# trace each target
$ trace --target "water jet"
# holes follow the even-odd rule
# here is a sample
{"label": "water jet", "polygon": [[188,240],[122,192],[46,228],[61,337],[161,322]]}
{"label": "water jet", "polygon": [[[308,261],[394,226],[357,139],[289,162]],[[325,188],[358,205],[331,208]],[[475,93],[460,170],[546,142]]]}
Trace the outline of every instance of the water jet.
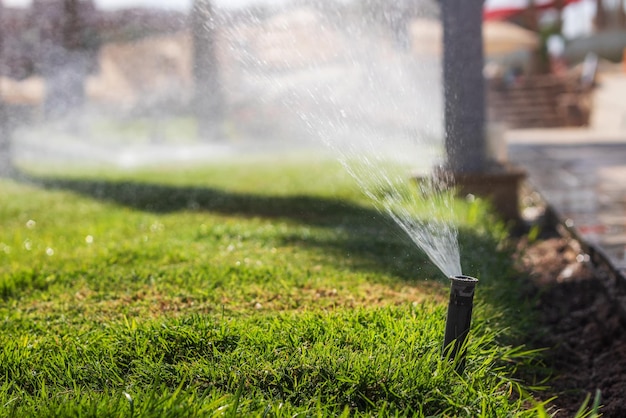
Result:
{"label": "water jet", "polygon": [[447,314],[443,350],[444,357],[457,362],[455,369],[459,374],[463,371],[465,364],[465,355],[466,348],[465,344],[470,328],[473,305],[473,300],[475,288],[478,280],[472,277],[463,275],[450,276],[451,283],[451,287]]}

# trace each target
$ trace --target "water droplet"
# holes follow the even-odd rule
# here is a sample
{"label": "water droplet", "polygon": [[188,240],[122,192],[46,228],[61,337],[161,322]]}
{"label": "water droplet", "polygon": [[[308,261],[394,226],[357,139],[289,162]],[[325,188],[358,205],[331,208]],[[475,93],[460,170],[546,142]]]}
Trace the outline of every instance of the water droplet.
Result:
{"label": "water droplet", "polygon": [[161,231],[164,229],[164,225],[162,223],[158,222],[154,222],[150,227],[151,232],[156,232]]}
{"label": "water droplet", "polygon": [[132,404],[134,402],[133,399],[130,394],[125,391],[124,390],[123,394],[128,402]]}
{"label": "water droplet", "polygon": [[578,254],[576,257],[576,261],[580,263],[586,263],[590,261],[590,256],[587,254]]}
{"label": "water droplet", "polygon": [[29,229],[34,229],[36,225],[36,221],[35,221],[31,219],[26,222],[26,227]]}

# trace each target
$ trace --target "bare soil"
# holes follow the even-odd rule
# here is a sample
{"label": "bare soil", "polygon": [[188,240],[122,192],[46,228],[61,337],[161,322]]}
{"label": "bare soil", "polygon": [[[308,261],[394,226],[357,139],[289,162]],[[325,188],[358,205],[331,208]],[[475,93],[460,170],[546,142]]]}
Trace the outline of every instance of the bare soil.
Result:
{"label": "bare soil", "polygon": [[601,393],[601,413],[603,417],[626,417],[626,323],[624,319],[624,308],[619,305],[618,296],[607,271],[592,265],[582,251],[578,241],[556,234],[531,244],[522,245],[520,259],[523,269],[530,273],[530,293],[536,303],[542,329],[538,330],[534,344],[539,347],[546,347],[545,360],[548,366],[554,369],[555,373],[549,382],[550,388],[549,396],[558,396],[549,409],[557,417],[573,417],[589,393],[591,397],[590,404],[597,391]]}

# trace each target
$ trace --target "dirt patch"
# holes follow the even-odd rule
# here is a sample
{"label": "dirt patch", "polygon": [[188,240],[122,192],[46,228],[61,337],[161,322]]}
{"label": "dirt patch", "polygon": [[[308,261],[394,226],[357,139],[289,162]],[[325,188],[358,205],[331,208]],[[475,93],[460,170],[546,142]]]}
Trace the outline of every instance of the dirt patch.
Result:
{"label": "dirt patch", "polygon": [[531,294],[535,298],[542,328],[533,344],[548,348],[545,357],[547,364],[556,371],[550,383],[551,388],[548,395],[556,395],[557,399],[553,402],[551,411],[557,417],[573,417],[589,393],[592,399],[598,389],[601,393],[601,412],[604,417],[626,417],[626,324],[623,318],[623,310],[618,303],[606,272],[591,265],[577,241],[554,234],[531,245],[523,245],[520,257],[523,268],[531,274]]}

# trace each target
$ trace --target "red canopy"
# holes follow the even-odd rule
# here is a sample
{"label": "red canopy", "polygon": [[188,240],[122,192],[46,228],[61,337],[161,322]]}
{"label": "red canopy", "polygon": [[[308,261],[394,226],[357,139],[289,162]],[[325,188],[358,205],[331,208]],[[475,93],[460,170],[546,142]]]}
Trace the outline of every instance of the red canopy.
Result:
{"label": "red canopy", "polygon": [[[523,12],[528,8],[528,1],[510,1],[506,4],[490,5],[490,1],[486,0],[483,11],[483,20],[505,20]],[[553,8],[557,8],[557,6],[564,6],[581,1],[579,0],[549,0],[543,1],[539,0],[535,0],[535,10],[544,10]],[[507,3],[500,1],[492,3]]]}

